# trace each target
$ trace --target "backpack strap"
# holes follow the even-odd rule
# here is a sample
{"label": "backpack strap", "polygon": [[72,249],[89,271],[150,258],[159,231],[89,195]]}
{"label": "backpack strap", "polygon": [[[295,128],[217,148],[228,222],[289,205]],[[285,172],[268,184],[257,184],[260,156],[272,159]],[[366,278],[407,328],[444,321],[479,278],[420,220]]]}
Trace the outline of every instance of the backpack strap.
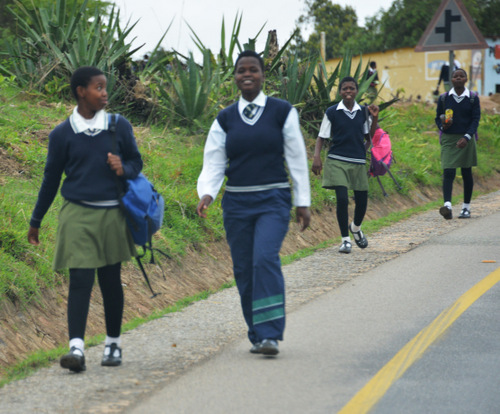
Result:
{"label": "backpack strap", "polygon": [[365,110],[365,118],[366,118],[365,122],[367,122],[368,128],[368,139],[366,144],[365,145],[365,149],[368,150],[372,145],[371,127],[369,123],[370,115],[368,108],[368,104],[364,106]]}

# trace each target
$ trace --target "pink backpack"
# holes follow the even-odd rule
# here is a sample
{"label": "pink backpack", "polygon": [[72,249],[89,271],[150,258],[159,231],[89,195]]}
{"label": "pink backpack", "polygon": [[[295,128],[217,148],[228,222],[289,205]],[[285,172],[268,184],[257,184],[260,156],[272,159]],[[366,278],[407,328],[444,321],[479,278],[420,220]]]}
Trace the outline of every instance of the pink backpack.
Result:
{"label": "pink backpack", "polygon": [[377,128],[373,137],[372,136],[371,159],[369,173],[373,177],[385,175],[392,163],[393,159],[393,155],[391,147],[391,141],[388,133],[381,128]]}
{"label": "pink backpack", "polygon": [[384,196],[388,196],[381,182],[379,177],[388,173],[394,182],[398,190],[402,189],[390,171],[390,167],[394,159],[389,134],[379,127],[376,130],[372,138],[372,144],[370,152],[370,160],[369,175],[377,178],[379,184],[382,190]]}

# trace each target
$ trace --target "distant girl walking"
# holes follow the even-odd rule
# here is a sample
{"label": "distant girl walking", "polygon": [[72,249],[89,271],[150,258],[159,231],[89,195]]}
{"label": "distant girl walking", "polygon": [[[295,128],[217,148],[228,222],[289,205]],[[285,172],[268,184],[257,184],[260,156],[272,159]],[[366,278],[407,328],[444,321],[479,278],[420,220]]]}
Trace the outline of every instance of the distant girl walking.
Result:
{"label": "distant girl walking", "polygon": [[[367,209],[368,193],[368,180],[366,166],[366,148],[370,139],[369,130],[372,136],[376,130],[379,110],[378,106],[372,104],[365,110],[355,100],[358,90],[358,85],[355,79],[351,77],[345,77],[340,81],[339,88],[342,101],[327,109],[321,125],[316,144],[312,170],[314,174],[320,175],[323,167],[321,159],[321,150],[326,140],[331,140],[325,165],[323,180],[323,188],[335,189],[337,205],[336,214],[342,238],[342,242],[339,248],[340,253],[351,253],[352,246],[349,231],[353,234],[354,240],[358,247],[363,249],[368,246],[368,242],[361,229],[361,225]],[[353,221],[349,224],[348,209],[349,200],[348,193],[350,189],[354,190],[355,206]]]}
{"label": "distant girl walking", "polygon": [[438,100],[435,122],[442,133],[441,138],[441,162],[443,170],[443,192],[444,204],[438,212],[447,220],[452,219],[452,190],[457,168],[461,169],[463,184],[463,203],[459,218],[466,219],[471,217],[471,202],[473,187],[472,167],[477,165],[477,158],[476,143],[474,137],[478,127],[481,115],[479,97],[465,87],[468,78],[464,69],[457,69],[453,72],[451,81],[453,85],[452,89]]}

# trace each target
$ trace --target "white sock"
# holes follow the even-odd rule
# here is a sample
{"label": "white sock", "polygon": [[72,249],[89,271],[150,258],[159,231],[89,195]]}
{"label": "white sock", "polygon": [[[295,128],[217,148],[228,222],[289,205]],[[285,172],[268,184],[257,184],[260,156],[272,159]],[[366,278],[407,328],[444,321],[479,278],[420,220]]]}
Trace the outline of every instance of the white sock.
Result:
{"label": "white sock", "polygon": [[447,208],[452,209],[452,205],[451,202],[447,201],[444,203],[444,206],[449,207]]}
{"label": "white sock", "polygon": [[111,345],[112,343],[116,343],[119,348],[121,344],[121,337],[112,337],[106,336],[105,343],[105,345]]}
{"label": "white sock", "polygon": [[351,230],[354,232],[359,232],[361,228],[361,226],[356,226],[353,221],[351,224]]}
{"label": "white sock", "polygon": [[84,353],[84,340],[81,338],[72,338],[69,342],[69,348],[75,347],[79,352],[80,350],[82,357]]}
{"label": "white sock", "polygon": [[349,236],[347,237],[342,237],[342,243],[345,241],[349,242],[350,244],[351,240]]}
{"label": "white sock", "polygon": [[466,209],[470,211],[470,205],[472,204],[468,203],[463,203],[462,208],[465,209]]}

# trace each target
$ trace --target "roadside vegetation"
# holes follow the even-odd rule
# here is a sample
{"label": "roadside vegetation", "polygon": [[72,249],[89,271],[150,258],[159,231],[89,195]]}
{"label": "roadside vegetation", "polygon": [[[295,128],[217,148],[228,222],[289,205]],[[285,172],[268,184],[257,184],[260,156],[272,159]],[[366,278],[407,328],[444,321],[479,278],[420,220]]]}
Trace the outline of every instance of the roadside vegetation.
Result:
{"label": "roadside vegetation", "polygon": [[[202,62],[159,47],[151,53],[147,62],[134,62],[131,57],[134,53],[127,39],[133,24],[122,29],[119,22],[119,11],[112,8],[102,14],[101,2],[58,0],[32,8],[23,7],[23,2],[15,0],[12,12],[19,24],[17,41],[9,43],[0,59],[0,215],[0,307],[8,302],[24,308],[38,302],[42,292],[67,283],[67,272],[53,272],[51,267],[58,212],[62,201],[59,195],[43,221],[40,236],[41,246],[29,245],[26,236],[30,218],[42,180],[49,132],[70,114],[73,106],[69,89],[69,79],[73,71],[82,64],[99,66],[106,73],[110,84],[110,112],[120,112],[132,121],[145,166],[144,171],[165,198],[166,210],[164,226],[155,237],[155,245],[181,263],[187,249],[224,239],[220,195],[209,212],[210,220],[200,220],[195,213],[197,203],[196,180],[201,170],[205,138],[212,121],[219,110],[235,100],[238,95],[232,77],[235,53],[245,49],[254,49],[263,28],[259,29],[254,37],[242,43],[239,38],[242,16],[236,16],[228,31],[223,20],[221,31],[221,49],[217,54],[206,48],[193,29],[193,39],[203,58]],[[359,80],[358,102],[365,103],[365,94],[370,83],[367,60],[352,68],[350,53],[346,51],[340,64],[329,74],[323,62],[316,54],[300,58],[290,50],[295,34],[279,48],[275,34],[269,33],[263,55],[266,67],[265,93],[290,101],[299,111],[307,149],[312,160],[317,131],[326,108],[339,100],[336,92],[339,80],[348,74]],[[403,189],[397,190],[389,178],[382,178],[389,197],[397,191],[409,197],[414,189],[425,187],[436,188],[441,184],[438,138],[434,122],[435,110],[433,105],[408,102],[379,102],[381,109],[380,124],[391,136],[396,161],[390,169]],[[500,120],[498,116],[484,114],[480,126],[479,165],[475,171],[475,177],[484,178],[497,174]],[[321,189],[321,180],[311,177],[313,209],[318,214],[336,205],[334,192]],[[32,366],[55,357],[50,353],[22,363],[7,376],[12,379]],[[384,198],[376,179],[370,179],[370,197],[374,200]],[[412,210],[372,224],[372,230],[416,212]],[[286,263],[324,246],[313,246],[284,259]],[[202,297],[207,292],[180,302],[162,313],[172,311]]]}

